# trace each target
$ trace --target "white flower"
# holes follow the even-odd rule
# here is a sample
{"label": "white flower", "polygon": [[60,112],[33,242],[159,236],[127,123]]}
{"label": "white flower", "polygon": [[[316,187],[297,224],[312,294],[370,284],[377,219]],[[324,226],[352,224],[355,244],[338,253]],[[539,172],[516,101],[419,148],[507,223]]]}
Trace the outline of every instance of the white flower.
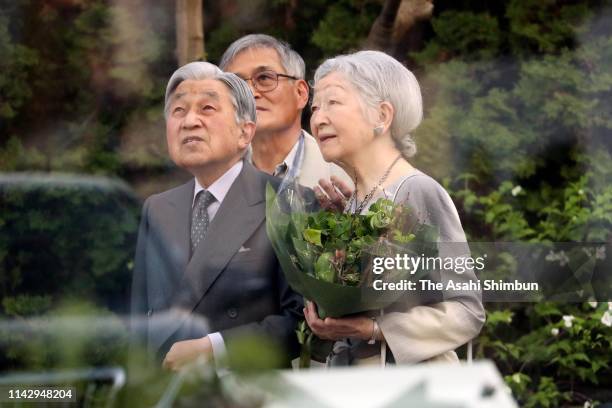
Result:
{"label": "white flower", "polygon": [[574,316],[570,315],[564,315],[562,318],[564,322],[565,327],[570,328],[572,327],[572,322],[575,318]]}
{"label": "white flower", "polygon": [[519,185],[516,185],[511,191],[512,196],[516,196],[521,193],[522,189],[523,188]]}
{"label": "white flower", "polygon": [[583,408],[591,408],[593,406],[590,401],[585,401],[585,404],[584,402]]}
{"label": "white flower", "polygon": [[559,333],[559,329],[557,328],[553,328],[551,329],[551,333],[553,336],[557,336]]}
{"label": "white flower", "polygon": [[606,250],[605,246],[601,246],[597,248],[596,247],[595,258],[601,260],[605,260],[606,258]]}
{"label": "white flower", "polygon": [[570,261],[568,257],[564,251],[562,251],[558,254],[560,255],[559,263],[562,267],[570,263],[568,262]]}
{"label": "white flower", "polygon": [[598,302],[594,301],[589,301],[588,304],[593,308],[597,308],[598,304]]}
{"label": "white flower", "polygon": [[579,195],[584,195],[584,190],[583,189],[579,189],[578,192]]}
{"label": "white flower", "polygon": [[558,253],[558,257],[557,260],[559,261],[559,265],[562,267],[568,264],[569,264],[569,259],[566,253],[563,250]]}
{"label": "white flower", "polygon": [[559,265],[562,267],[569,263],[569,259],[567,255],[563,250],[557,253],[553,252],[555,251],[550,250],[548,254],[546,255],[545,260],[552,262],[557,261],[559,261]]}
{"label": "white flower", "polygon": [[601,319],[602,324],[603,324],[609,327],[612,327],[612,314],[609,312],[611,311],[605,311]]}
{"label": "white flower", "polygon": [[608,302],[608,310],[612,310],[612,302]]}

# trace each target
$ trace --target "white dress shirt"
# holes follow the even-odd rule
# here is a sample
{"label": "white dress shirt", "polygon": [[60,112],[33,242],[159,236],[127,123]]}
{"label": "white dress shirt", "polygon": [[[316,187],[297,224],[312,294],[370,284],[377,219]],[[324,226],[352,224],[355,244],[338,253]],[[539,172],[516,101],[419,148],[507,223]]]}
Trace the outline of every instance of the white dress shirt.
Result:
{"label": "white dress shirt", "polygon": [[[219,178],[209,186],[208,190],[215,199],[207,208],[209,220],[212,221],[229,190],[239,175],[243,167],[243,162],[241,159],[228,170]],[[226,349],[223,337],[219,332],[209,333],[208,337],[211,342],[212,349],[216,370],[219,376],[223,375],[227,373],[227,368],[222,363],[226,354]],[[192,206],[195,204],[195,198],[200,191],[205,190],[200,184],[196,177],[195,182]]]}

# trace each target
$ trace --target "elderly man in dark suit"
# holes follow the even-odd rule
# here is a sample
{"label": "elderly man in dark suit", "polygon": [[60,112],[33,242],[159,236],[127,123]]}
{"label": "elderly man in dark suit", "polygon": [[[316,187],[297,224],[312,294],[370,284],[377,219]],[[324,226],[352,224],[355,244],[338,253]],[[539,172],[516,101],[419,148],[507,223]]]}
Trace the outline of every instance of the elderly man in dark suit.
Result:
{"label": "elderly man in dark suit", "polygon": [[[255,133],[256,112],[254,98],[247,84],[234,74],[221,72],[215,65],[204,62],[192,62],[178,69],[168,82],[165,99],[166,132],[169,154],[174,162],[194,175],[194,179],[183,185],[148,198],[144,203],[138,240],[132,294],[132,311],[137,315],[147,316],[148,322],[144,338],[150,351],[164,358],[163,367],[175,370],[203,355],[215,358],[225,353],[225,342],[242,335],[259,335],[271,339],[287,352],[296,351],[294,330],[302,309],[301,299],[288,287],[267,236],[265,226],[265,188],[267,181],[275,181],[242,159]],[[156,318],[173,312],[173,317],[160,325]],[[203,317],[207,327],[194,323],[194,317]]]}

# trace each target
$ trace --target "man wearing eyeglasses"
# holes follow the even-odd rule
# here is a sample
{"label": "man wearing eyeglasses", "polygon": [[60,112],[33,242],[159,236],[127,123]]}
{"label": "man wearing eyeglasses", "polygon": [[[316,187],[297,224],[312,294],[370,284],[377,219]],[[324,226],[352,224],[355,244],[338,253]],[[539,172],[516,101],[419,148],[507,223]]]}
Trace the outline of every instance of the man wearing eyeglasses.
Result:
{"label": "man wearing eyeglasses", "polygon": [[321,179],[328,181],[332,175],[352,186],[351,180],[345,172],[334,164],[325,162],[314,138],[301,128],[301,114],[308,101],[309,90],[305,79],[305,65],[303,59],[285,43],[265,34],[252,34],[240,38],[230,45],[221,58],[220,68],[236,74],[248,82],[255,97],[257,114],[257,128],[247,158],[260,170],[281,178],[294,178],[297,183],[312,188],[318,185]]}

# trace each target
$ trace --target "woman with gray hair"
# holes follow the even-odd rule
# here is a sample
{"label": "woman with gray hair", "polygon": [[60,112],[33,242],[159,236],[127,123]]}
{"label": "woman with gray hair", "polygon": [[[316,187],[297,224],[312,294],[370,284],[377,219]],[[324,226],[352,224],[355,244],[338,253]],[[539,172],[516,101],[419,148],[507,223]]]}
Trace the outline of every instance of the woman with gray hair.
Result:
{"label": "woman with gray hair", "polygon": [[[410,214],[418,218],[418,222],[439,228],[438,248],[440,256],[469,256],[465,237],[455,206],[446,191],[434,180],[412,166],[408,160],[416,153],[416,146],[411,135],[422,119],[422,100],[419,85],[414,75],[395,59],[381,52],[373,51],[363,51],[326,60],[315,72],[311,127],[325,160],[335,162],[354,178],[356,187],[344,211],[365,214],[371,204],[383,196],[411,209]],[[356,316],[320,319],[316,311],[316,306],[309,301],[304,311],[308,324],[319,338],[336,340],[331,362],[338,365],[380,361],[410,364],[428,360],[457,361],[455,349],[471,340],[479,333],[485,318],[479,292],[473,291],[443,291],[443,298],[435,303],[410,306],[406,303],[397,302],[375,316]],[[452,273],[452,280],[466,282],[476,279],[471,270],[461,274]]]}

